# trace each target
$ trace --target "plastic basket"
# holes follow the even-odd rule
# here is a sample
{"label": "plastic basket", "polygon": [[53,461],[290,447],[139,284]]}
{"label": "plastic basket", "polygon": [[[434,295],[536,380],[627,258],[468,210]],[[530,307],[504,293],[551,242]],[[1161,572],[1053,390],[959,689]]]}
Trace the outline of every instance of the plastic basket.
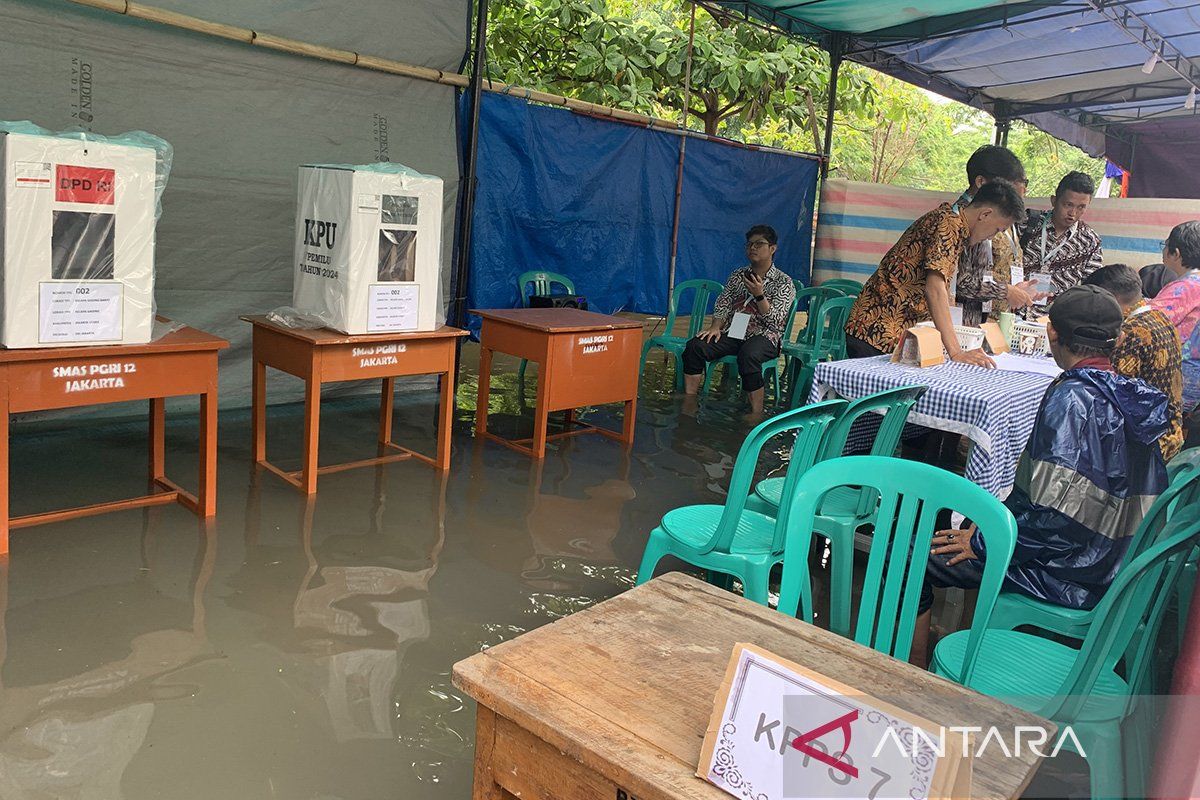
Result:
{"label": "plastic basket", "polygon": [[1014,353],[1027,356],[1044,357],[1049,355],[1049,346],[1045,324],[1019,320],[1014,323],[1009,341],[1010,350]]}
{"label": "plastic basket", "polygon": [[[985,334],[982,328],[959,325],[955,325],[955,331],[957,340],[959,347],[963,350],[972,350],[982,348],[985,338]],[[918,324],[923,327],[935,327],[933,322],[923,322]]]}

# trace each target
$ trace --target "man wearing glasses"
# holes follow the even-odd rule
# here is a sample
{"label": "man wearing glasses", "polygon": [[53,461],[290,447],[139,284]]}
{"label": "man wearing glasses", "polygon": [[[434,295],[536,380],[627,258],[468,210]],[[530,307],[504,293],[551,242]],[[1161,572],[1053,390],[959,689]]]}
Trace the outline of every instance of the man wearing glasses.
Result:
{"label": "man wearing glasses", "polygon": [[712,321],[709,327],[688,343],[683,354],[685,393],[692,397],[699,392],[707,362],[735,354],[743,387],[747,393],[753,417],[762,414],[764,402],[763,364],[779,356],[781,340],[795,294],[794,286],[790,277],[773,265],[778,239],[776,231],[768,225],[756,225],[746,232],[746,252],[749,265],[734,271],[716,301]]}

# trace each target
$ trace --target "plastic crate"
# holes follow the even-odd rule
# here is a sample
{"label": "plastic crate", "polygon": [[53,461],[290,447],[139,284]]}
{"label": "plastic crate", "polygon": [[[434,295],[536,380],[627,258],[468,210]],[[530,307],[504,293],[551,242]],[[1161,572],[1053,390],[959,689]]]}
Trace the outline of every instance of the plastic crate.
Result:
{"label": "plastic crate", "polygon": [[1044,357],[1049,356],[1049,346],[1045,324],[1019,320],[1014,323],[1009,342],[1010,350],[1014,353],[1027,356]]}

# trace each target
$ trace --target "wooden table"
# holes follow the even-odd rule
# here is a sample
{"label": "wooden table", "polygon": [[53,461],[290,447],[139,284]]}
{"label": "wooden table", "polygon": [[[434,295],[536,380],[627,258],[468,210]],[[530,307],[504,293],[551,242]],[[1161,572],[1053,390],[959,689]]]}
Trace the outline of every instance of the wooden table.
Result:
{"label": "wooden table", "polygon": [[[452,390],[457,338],[468,335],[465,330],[444,326],[435,331],[350,335],[327,329],[293,329],[274,324],[264,316],[243,316],[253,327],[253,390],[252,420],[254,461],[308,495],[316,492],[317,475],[416,457],[443,472],[450,467],[450,442],[454,401]],[[318,467],[320,392],[323,383],[377,378],[383,380],[378,441],[381,448],[397,452],[384,456],[324,467]],[[301,470],[288,472],[275,466],[266,460],[266,370],[268,366],[305,380],[305,429]],[[392,442],[392,427],[395,377],[431,374],[440,376],[440,398],[436,453],[432,458]]]}
{"label": "wooden table", "polygon": [[[108,512],[177,502],[203,518],[216,514],[216,484],[218,352],[230,344],[225,340],[185,326],[149,344],[0,350],[0,444],[4,449],[0,459],[0,554],[8,553],[9,530]],[[152,492],[140,497],[12,518],[9,514],[9,415],[134,400],[149,400],[149,476]],[[199,484],[195,496],[165,477],[165,397],[200,395],[200,457]]]}
{"label": "wooden table", "polygon": [[[1053,734],[1053,724],[843,638],[678,573],[663,576],[599,605],[489,649],[455,665],[453,683],[478,701],[474,800],[551,800],[556,798],[725,799],[730,796],[694,775],[713,705],[735,643],[753,643],[943,725],[997,725],[1009,733],[1018,725],[1044,727]],[[1006,758],[1000,748],[986,748],[975,762],[973,792],[977,798],[1016,798],[1032,778],[1039,759],[1026,747],[1020,758]]]}
{"label": "wooden table", "polygon": [[[634,434],[642,328],[638,321],[569,308],[550,309],[471,310],[483,318],[476,425],[476,436],[493,440],[539,460],[545,457],[546,441],[593,431],[632,446]],[[533,436],[529,439],[511,441],[487,432],[492,353],[505,353],[538,363],[538,387]],[[622,433],[582,423],[574,419],[574,410],[583,406],[623,402],[625,406]],[[567,430],[551,436],[547,432],[549,412],[566,410]]]}

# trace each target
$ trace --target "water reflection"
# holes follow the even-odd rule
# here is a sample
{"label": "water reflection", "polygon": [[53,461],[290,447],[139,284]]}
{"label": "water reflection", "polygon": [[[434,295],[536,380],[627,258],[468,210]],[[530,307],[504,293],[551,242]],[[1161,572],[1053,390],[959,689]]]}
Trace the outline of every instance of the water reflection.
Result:
{"label": "water reflection", "polygon": [[[11,571],[8,558],[0,558],[0,798],[85,797],[100,800],[122,797],[121,782],[128,765],[143,746],[160,702],[190,695],[194,690],[181,673],[192,667],[219,657],[207,639],[205,595],[216,561],[216,533],[213,521],[199,523],[189,579],[190,597],[173,596],[171,572],[178,562],[159,558],[161,509],[143,510],[138,549],[127,541],[106,543],[107,557],[88,561],[89,584],[54,595],[54,573],[74,566],[52,559],[48,571],[37,570],[32,563]],[[47,648],[55,648],[58,658],[47,657]]]}

